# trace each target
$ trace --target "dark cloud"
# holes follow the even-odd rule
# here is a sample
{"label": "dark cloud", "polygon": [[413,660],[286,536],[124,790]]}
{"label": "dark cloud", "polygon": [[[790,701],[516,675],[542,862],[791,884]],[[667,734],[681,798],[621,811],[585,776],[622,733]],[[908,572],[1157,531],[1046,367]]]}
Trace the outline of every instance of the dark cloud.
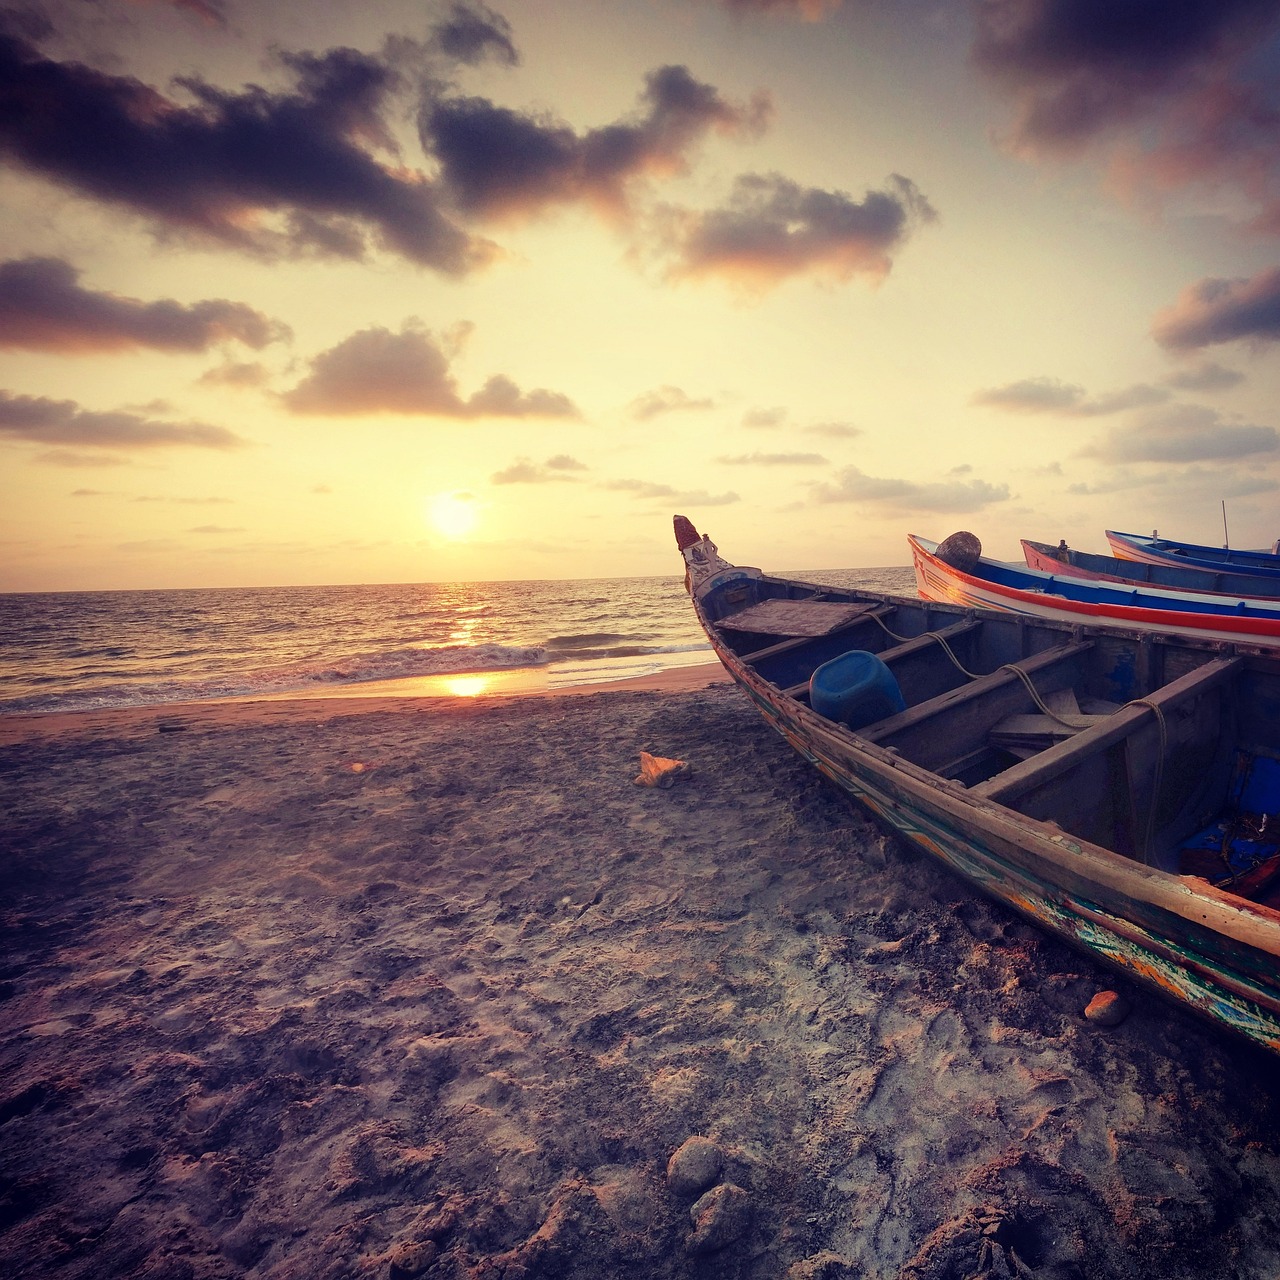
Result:
{"label": "dark cloud", "polygon": [[1205,279],[1187,288],[1172,305],[1158,314],[1153,322],[1152,333],[1158,343],[1170,350],[1185,351],[1233,341],[1272,342],[1280,339],[1280,267],[1247,279]]}
{"label": "dark cloud", "polygon": [[714,401],[708,398],[695,398],[690,396],[681,388],[670,385],[665,385],[659,388],[645,393],[634,400],[630,407],[631,416],[643,421],[672,412],[710,409],[714,407]]}
{"label": "dark cloud", "polygon": [[804,187],[777,174],[738,176],[727,205],[706,211],[667,209],[656,224],[657,252],[670,260],[669,275],[676,279],[721,277],[751,292],[772,287],[790,277],[807,274],[843,282],[859,274],[879,281],[892,269],[892,257],[916,227],[937,217],[931,205],[910,180],[894,174],[883,191],[869,192],[858,202],[843,192]]}
{"label": "dark cloud", "polygon": [[1164,389],[1141,384],[1108,395],[1090,398],[1084,388],[1047,377],[1037,377],[978,391],[971,398],[971,403],[1019,412],[1055,414],[1074,417],[1088,417],[1103,416],[1139,407],[1162,403],[1169,399],[1170,393]]}
{"label": "dark cloud", "polygon": [[351,49],[335,49],[321,55],[286,54],[279,59],[295,80],[295,90],[275,94],[254,85],[234,95],[193,77],[178,82],[195,102],[185,106],[133,78],[108,74],[79,63],[52,61],[27,42],[0,33],[0,157],[83,196],[128,208],[169,234],[180,234],[267,256],[303,253],[359,258],[372,243],[425,266],[457,276],[491,258],[495,247],[471,237],[441,214],[434,186],[421,174],[379,162],[374,150],[395,150],[383,113],[401,80],[386,62]]}
{"label": "dark cloud", "polygon": [[1114,148],[1119,178],[1134,188],[1156,191],[1198,183],[1227,183],[1262,205],[1261,223],[1277,218],[1273,231],[1280,231],[1280,208],[1274,175],[1280,144],[1274,88],[1275,35],[1280,25],[1280,0],[999,0],[975,0],[974,61],[1017,103],[1011,142],[1027,154],[1073,154],[1096,142]]}
{"label": "dark cloud", "polygon": [[494,375],[468,400],[460,397],[448,357],[439,340],[417,326],[407,325],[397,334],[379,326],[359,331],[312,359],[308,375],[281,399],[293,412],[332,415],[387,413],[454,418],[485,416],[522,417],[536,416],[573,417],[579,412],[566,395],[541,389],[524,393],[505,375]]}
{"label": "dark cloud", "polygon": [[1140,421],[1116,428],[1081,451],[1081,456],[1096,457],[1115,463],[1157,462],[1189,462],[1242,458],[1276,451],[1280,446],[1280,434],[1272,427],[1224,422],[1215,411],[1199,406],[1185,405],[1150,414]]}
{"label": "dark cloud", "polygon": [[476,0],[466,3],[453,3],[446,16],[432,27],[431,45],[456,63],[474,66],[489,58],[509,66],[519,65],[519,55],[512,38],[511,26],[507,19]]}
{"label": "dark cloud", "polygon": [[730,104],[714,87],[695,80],[684,66],[664,66],[647,75],[639,112],[633,118],[578,134],[568,125],[546,117],[511,110],[479,97],[429,98],[420,114],[419,127],[423,147],[440,161],[442,183],[456,206],[476,218],[530,216],[556,204],[587,202],[617,214],[626,209],[628,185],[639,178],[671,176],[686,171],[692,149],[710,130],[739,135],[759,133],[772,110],[767,95],[759,94],[747,105]]}
{"label": "dark cloud", "polygon": [[154,4],[169,7],[194,17],[206,26],[222,29],[228,27],[228,12],[229,6],[226,0],[128,0],[132,4],[142,6]]}
{"label": "dark cloud", "polygon": [[578,477],[568,473],[588,470],[584,464],[567,455],[557,455],[540,465],[527,458],[520,458],[515,463],[491,476],[491,483],[498,485],[521,484],[539,484],[557,482],[577,483]]}
{"label": "dark cloud", "polygon": [[1203,392],[1229,389],[1242,383],[1246,376],[1238,371],[1227,368],[1214,362],[1206,362],[1194,368],[1178,371],[1165,378],[1167,384],[1180,390]]}
{"label": "dark cloud", "polygon": [[729,465],[760,465],[769,467],[815,465],[825,464],[828,460],[821,455],[812,453],[769,453],[756,452],[749,454],[717,457],[716,462]]}
{"label": "dark cloud", "polygon": [[20,395],[0,390],[0,436],[36,443],[87,448],[132,450],[174,445],[219,449],[238,447],[247,442],[226,428],[200,423],[178,423],[157,421],[132,412],[100,412],[81,409],[74,401]]}
{"label": "dark cloud", "polygon": [[171,300],[146,302],[106,292],[89,291],[78,284],[79,272],[63,259],[47,257],[32,257],[0,263],[0,347],[71,353],[110,351],[144,347],[167,351],[199,352],[219,343],[235,341],[256,349],[289,336],[289,330],[245,304],[211,299],[187,305]]}
{"label": "dark cloud", "polygon": [[982,480],[920,483],[904,479],[871,477],[855,467],[848,467],[839,472],[836,483],[815,486],[814,495],[818,501],[828,503],[864,503],[913,512],[962,513],[974,512],[1011,497],[1007,484],[992,485]]}

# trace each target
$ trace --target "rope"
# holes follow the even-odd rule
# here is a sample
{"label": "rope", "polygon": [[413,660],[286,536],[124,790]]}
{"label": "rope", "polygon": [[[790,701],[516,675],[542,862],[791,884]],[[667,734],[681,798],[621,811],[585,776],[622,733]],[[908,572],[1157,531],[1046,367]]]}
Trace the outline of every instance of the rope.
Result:
{"label": "rope", "polygon": [[1168,743],[1168,731],[1163,709],[1156,703],[1147,698],[1131,700],[1126,706],[1144,706],[1153,711],[1156,717],[1159,731],[1160,747],[1153,778],[1151,803],[1148,811],[1142,851],[1144,863],[1151,865],[1151,848],[1156,810],[1161,795],[1164,764]]}
{"label": "rope", "polygon": [[[1153,778],[1152,797],[1148,811],[1143,840],[1142,855],[1144,863],[1150,865],[1155,816],[1162,789],[1164,762],[1168,747],[1168,730],[1163,710],[1159,704],[1147,698],[1137,698],[1126,703],[1116,711],[1131,707],[1145,707],[1154,713],[1159,731],[1160,747]],[[1069,728],[1078,729],[1089,727],[1095,721],[1088,717],[1065,716],[1055,711],[1047,705],[1035,687],[1029,674],[1017,664],[1007,663],[996,670],[1011,672],[1020,680],[1038,708],[1046,715]],[[981,679],[980,674],[968,671],[959,660],[945,638],[937,631],[927,631],[919,637],[934,641],[941,647],[955,667],[969,680]],[[901,636],[891,630],[878,614],[871,614],[873,618],[886,634],[899,643],[905,643],[913,637]]]}

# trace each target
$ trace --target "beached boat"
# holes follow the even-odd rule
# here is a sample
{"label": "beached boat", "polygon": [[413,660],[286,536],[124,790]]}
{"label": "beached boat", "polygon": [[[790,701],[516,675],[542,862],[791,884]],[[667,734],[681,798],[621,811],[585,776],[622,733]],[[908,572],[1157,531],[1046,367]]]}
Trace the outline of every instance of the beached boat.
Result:
{"label": "beached boat", "polygon": [[1280,1047],[1280,649],[1241,642],[1234,646],[1113,627],[1090,627],[784,579],[730,563],[682,516],[675,527],[696,612],[721,662],[774,728],[832,781],[889,826],[991,895],[1144,983],[1277,1053]]}
{"label": "beached boat", "polygon": [[1269,576],[1280,576],[1280,541],[1272,551],[1221,548],[1163,538],[1106,530],[1105,535],[1116,557],[1155,564],[1194,565],[1202,567],[1231,567],[1250,574],[1259,573]]}
{"label": "beached boat", "polygon": [[1235,597],[1280,598],[1280,577],[1251,573],[1242,568],[1205,568],[1183,563],[1150,563],[1086,552],[1067,547],[1064,543],[1054,545],[1023,539],[1021,544],[1027,566],[1045,573],[1155,587],[1162,590],[1229,595]]}
{"label": "beached boat", "polygon": [[1069,574],[1047,574],[1027,567],[978,555],[961,568],[937,555],[938,543],[913,535],[909,539],[919,592],[924,598],[1066,621],[1108,623],[1225,640],[1250,640],[1280,646],[1280,600],[1204,594],[1078,578]]}

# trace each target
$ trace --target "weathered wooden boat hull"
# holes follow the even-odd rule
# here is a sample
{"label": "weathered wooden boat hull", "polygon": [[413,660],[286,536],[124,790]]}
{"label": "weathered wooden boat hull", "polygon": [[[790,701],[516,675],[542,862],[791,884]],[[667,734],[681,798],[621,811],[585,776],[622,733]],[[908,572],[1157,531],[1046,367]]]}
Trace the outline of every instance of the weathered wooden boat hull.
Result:
{"label": "weathered wooden boat hull", "polygon": [[[1171,634],[1227,640],[1245,640],[1280,645],[1280,600],[1234,597],[1220,597],[1188,592],[1166,592],[1050,574],[982,558],[972,572],[963,572],[937,558],[932,541],[911,535],[909,539],[920,595],[931,600],[1070,622],[1150,628]],[[997,580],[1001,577],[1033,585],[1016,586]]]}
{"label": "weathered wooden boat hull", "polygon": [[1228,567],[1202,568],[1188,564],[1155,563],[1095,554],[1023,539],[1021,543],[1027,567],[1049,574],[1063,574],[1088,580],[1115,582],[1170,591],[1223,595],[1233,599],[1245,597],[1280,599],[1280,577],[1269,577]]}
{"label": "weathered wooden boat hull", "polygon": [[[695,608],[719,659],[773,728],[836,785],[885,825],[1035,923],[1100,957],[1139,981],[1272,1051],[1280,1052],[1280,911],[1212,887],[1207,881],[1158,869],[1098,845],[1045,818],[1011,809],[995,795],[1011,775],[1042,768],[1038,759],[972,787],[929,770],[892,746],[892,726],[952,713],[974,689],[968,686],[919,702],[905,713],[857,732],[824,718],[807,705],[798,681],[786,685],[803,667],[843,643],[874,646],[877,627],[856,622],[849,634],[808,639],[749,636],[734,626],[762,599],[813,599],[813,585],[776,579],[726,565],[704,539],[717,563],[701,580],[685,550]],[[1155,661],[1153,646],[1180,646],[1182,642],[1110,630],[1082,643],[1080,628],[862,592],[826,593],[859,601],[913,633],[916,638],[878,650],[908,684],[908,650],[937,654],[936,631],[959,637],[990,627],[1003,628],[991,643],[1028,654],[1022,665],[1046,670],[1095,642],[1105,651],[1100,664],[1121,671],[1126,656],[1134,661],[1130,674]],[[1223,659],[1219,646],[1191,642],[1189,654],[1169,649],[1170,670],[1188,669],[1182,684],[1209,687],[1245,659]],[[1250,660],[1264,667],[1270,715],[1280,714],[1280,657],[1259,649]],[[1054,750],[1059,761],[1071,752],[1071,744]],[[1143,713],[1121,708],[1121,719]],[[983,685],[1004,677],[993,671]]]}
{"label": "weathered wooden boat hull", "polygon": [[1115,555],[1119,558],[1154,564],[1190,565],[1213,568],[1229,568],[1244,572],[1280,578],[1280,555],[1266,551],[1221,548],[1108,530],[1104,533]]}

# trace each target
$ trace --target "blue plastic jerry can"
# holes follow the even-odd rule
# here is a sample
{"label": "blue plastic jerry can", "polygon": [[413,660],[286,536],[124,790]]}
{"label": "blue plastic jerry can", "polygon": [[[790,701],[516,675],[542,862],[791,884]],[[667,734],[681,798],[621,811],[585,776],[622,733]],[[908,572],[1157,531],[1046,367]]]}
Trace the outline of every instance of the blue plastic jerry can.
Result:
{"label": "blue plastic jerry can", "polygon": [[872,652],[854,650],[848,652],[818,667],[810,678],[810,704],[820,715],[856,730],[905,710],[905,702],[896,679],[886,664]]}

